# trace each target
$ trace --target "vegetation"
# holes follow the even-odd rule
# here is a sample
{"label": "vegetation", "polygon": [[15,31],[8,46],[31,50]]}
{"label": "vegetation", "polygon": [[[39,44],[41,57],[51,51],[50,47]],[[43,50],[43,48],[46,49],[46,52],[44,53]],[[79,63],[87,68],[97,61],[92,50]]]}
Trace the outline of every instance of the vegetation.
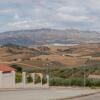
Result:
{"label": "vegetation", "polygon": [[100,57],[100,52],[96,52],[92,54],[92,57]]}
{"label": "vegetation", "polygon": [[[100,85],[100,81],[99,79],[95,79],[94,81],[94,79],[90,79],[88,78],[89,74],[93,74],[100,75],[100,68],[98,66],[92,67],[94,66],[81,66],[83,67],[68,68],[48,68],[48,73],[50,76],[50,85],[53,86],[85,86],[83,85],[90,87],[96,86],[99,87]],[[33,72],[40,72],[44,74],[47,73],[47,68],[41,68],[39,69],[34,69]],[[44,83],[44,79],[46,83],[46,78],[44,78],[43,81]],[[84,81],[84,75],[85,77],[85,84]]]}
{"label": "vegetation", "polygon": [[35,84],[42,82],[41,81],[41,80],[40,76],[36,74],[35,77]]}
{"label": "vegetation", "polygon": [[42,80],[42,84],[48,83],[47,82],[47,80],[46,75],[44,75]]}
{"label": "vegetation", "polygon": [[95,86],[96,87],[100,87],[100,80],[96,79],[98,80],[94,80],[86,78],[85,83],[84,85],[84,78],[77,77],[69,78],[70,79],[59,78],[55,77],[57,78],[51,78],[50,81],[50,85],[53,86],[84,86],[91,87]]}
{"label": "vegetation", "polygon": [[[16,82],[20,82],[21,80],[20,74],[22,71],[31,72],[39,73],[43,73],[44,76],[42,81],[44,85],[46,81],[46,76],[44,75],[49,74],[50,76],[50,85],[57,86],[70,86],[68,85],[75,86],[83,86],[85,85],[90,87],[95,86],[100,86],[100,80],[96,79],[95,80],[91,79],[88,78],[89,75],[100,75],[100,51],[100,44],[82,44],[78,46],[68,47],[51,46],[43,47],[42,46],[33,48],[24,47],[11,45],[12,44],[7,44],[9,45],[2,46],[0,49],[0,55],[1,61],[16,61],[19,59],[21,59],[22,60],[15,63],[17,64],[12,64],[11,67],[16,68],[17,73],[16,76]],[[29,83],[33,81],[31,76],[29,73],[27,76],[27,82]],[[36,75],[35,83],[37,83],[41,82],[40,76]],[[84,82],[84,78],[85,76],[85,80]],[[28,66],[29,64],[29,68]]]}
{"label": "vegetation", "polygon": [[33,82],[33,78],[32,78],[31,74],[28,73],[27,78],[27,83],[32,83]]}
{"label": "vegetation", "polygon": [[[35,68],[30,69],[32,70],[27,70],[27,72],[32,72],[39,73],[43,73],[43,75],[44,75],[42,80],[43,84],[45,84],[47,80],[46,78],[46,74],[49,74],[50,78],[50,85],[53,86],[85,86],[83,85],[90,87],[96,86],[99,87],[100,85],[100,80],[98,79],[89,79],[88,76],[91,75],[100,75],[100,69],[99,65],[100,65],[98,61],[98,63],[94,61],[91,62],[93,63],[91,66],[90,61],[89,59],[86,63],[88,65],[84,66],[71,68],[59,67],[49,67],[45,66],[47,67]],[[17,65],[18,71],[16,75],[16,80],[17,84],[19,82],[21,82],[21,77],[22,77],[20,72],[19,72],[20,70],[18,66]],[[33,82],[33,80],[30,74],[28,73],[27,76],[27,82],[29,83]],[[40,75],[39,77],[36,73],[35,82],[36,84],[41,82]],[[85,84],[84,81],[84,76],[85,78]]]}
{"label": "vegetation", "polygon": [[15,78],[16,83],[18,83],[22,82],[22,74],[20,72],[16,72],[16,80]]}

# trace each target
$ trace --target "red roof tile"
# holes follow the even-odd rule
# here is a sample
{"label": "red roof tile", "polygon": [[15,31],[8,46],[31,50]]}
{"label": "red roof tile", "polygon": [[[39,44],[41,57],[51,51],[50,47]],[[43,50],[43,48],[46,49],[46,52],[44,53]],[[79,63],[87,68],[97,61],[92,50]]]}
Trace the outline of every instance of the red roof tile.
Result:
{"label": "red roof tile", "polygon": [[8,72],[15,71],[15,69],[6,65],[0,65],[0,71],[4,72]]}

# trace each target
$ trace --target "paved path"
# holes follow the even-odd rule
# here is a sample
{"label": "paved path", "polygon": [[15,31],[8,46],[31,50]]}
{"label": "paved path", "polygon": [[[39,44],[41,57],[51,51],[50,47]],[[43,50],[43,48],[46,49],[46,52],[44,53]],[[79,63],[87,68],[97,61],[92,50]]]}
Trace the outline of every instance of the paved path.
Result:
{"label": "paved path", "polygon": [[[74,99],[69,99],[72,100],[100,100],[100,93],[98,94],[92,95],[84,97],[82,97]],[[67,100],[67,99],[66,98],[66,100]]]}
{"label": "paved path", "polygon": [[55,100],[59,99],[64,98],[75,96],[77,96],[83,94],[87,94],[97,92],[95,90],[85,89],[72,89],[66,88],[68,89],[62,88],[51,88],[49,89],[39,89],[29,90],[15,91],[1,91],[0,94],[0,100]]}

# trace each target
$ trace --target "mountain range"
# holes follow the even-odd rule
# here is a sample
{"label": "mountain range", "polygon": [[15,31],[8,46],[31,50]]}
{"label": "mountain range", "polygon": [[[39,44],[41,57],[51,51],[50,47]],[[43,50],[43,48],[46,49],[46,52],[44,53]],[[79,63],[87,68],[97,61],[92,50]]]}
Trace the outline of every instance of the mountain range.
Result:
{"label": "mountain range", "polygon": [[53,29],[41,28],[43,29],[39,29],[23,30],[9,31],[0,33],[0,45],[7,44],[7,43],[11,43],[21,45],[37,45],[52,44],[56,43],[63,44],[71,44],[84,43],[88,42],[86,43],[95,43],[100,42],[100,33],[95,31],[82,31],[74,29],[69,29],[63,30],[57,29]]}

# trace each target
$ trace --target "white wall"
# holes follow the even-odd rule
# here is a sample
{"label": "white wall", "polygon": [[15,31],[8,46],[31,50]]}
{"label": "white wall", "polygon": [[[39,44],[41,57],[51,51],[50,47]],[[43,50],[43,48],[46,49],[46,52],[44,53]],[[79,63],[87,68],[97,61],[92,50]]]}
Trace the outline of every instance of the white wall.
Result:
{"label": "white wall", "polygon": [[0,88],[2,88],[2,71],[0,71]]}
{"label": "white wall", "polygon": [[0,77],[1,75],[0,80],[0,88],[13,88],[15,85],[15,72],[13,71],[9,73],[0,73]]}

